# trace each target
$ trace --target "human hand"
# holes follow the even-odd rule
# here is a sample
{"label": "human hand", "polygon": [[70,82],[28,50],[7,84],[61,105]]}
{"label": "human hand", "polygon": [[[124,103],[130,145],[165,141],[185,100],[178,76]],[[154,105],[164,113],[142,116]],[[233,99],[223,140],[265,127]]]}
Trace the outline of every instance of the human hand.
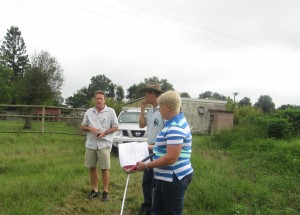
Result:
{"label": "human hand", "polygon": [[98,132],[99,134],[99,129],[94,127],[88,127],[88,130],[92,133],[97,136]]}
{"label": "human hand", "polygon": [[144,109],[145,109],[148,103],[147,103],[146,99],[143,99],[141,102],[141,108]]}
{"label": "human hand", "polygon": [[137,162],[136,169],[138,171],[142,171],[146,169],[146,163],[144,162]]}
{"label": "human hand", "polygon": [[153,150],[154,146],[153,144],[148,144],[148,150]]}
{"label": "human hand", "polygon": [[130,174],[136,172],[136,170],[137,166],[135,165],[127,165],[129,166],[124,166],[123,169],[126,173]]}
{"label": "human hand", "polygon": [[106,134],[106,132],[98,132],[96,136],[98,137],[96,138],[101,138],[105,136]]}

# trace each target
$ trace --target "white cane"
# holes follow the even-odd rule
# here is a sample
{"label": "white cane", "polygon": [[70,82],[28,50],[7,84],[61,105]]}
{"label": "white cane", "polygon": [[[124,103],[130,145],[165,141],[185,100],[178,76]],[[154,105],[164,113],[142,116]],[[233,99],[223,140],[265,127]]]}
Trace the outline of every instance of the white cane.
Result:
{"label": "white cane", "polygon": [[[125,187],[123,198],[122,203],[120,215],[124,214],[123,213],[123,211],[126,195],[127,189],[129,181],[130,175],[131,172],[129,171],[133,171],[137,169],[136,168],[137,166],[136,165],[132,166],[131,168],[129,168],[127,172],[128,174]],[[148,161],[147,160],[155,155],[154,153],[153,153],[149,155],[142,160],[142,162]]]}
{"label": "white cane", "polygon": [[124,214],[123,213],[123,211],[126,195],[127,189],[129,181],[130,175],[131,174],[128,174],[126,182],[126,184],[124,192],[122,204],[121,208],[121,212],[120,215]]}

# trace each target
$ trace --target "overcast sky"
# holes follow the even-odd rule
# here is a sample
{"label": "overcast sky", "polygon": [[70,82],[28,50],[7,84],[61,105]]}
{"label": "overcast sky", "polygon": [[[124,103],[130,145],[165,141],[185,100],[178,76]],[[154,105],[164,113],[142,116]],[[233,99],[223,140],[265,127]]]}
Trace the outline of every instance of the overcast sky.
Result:
{"label": "overcast sky", "polygon": [[156,76],[160,79],[167,79],[177,91],[189,93],[193,98],[197,98],[199,94],[209,90],[233,98],[233,92],[238,92],[237,101],[249,96],[253,105],[261,95],[269,95],[277,107],[283,104],[289,104],[300,105],[300,0],[134,0],[0,0],[1,9],[0,18],[0,41],[4,37],[8,29],[13,25],[19,27],[27,47],[27,53],[31,56],[34,52],[43,50],[47,51],[58,60],[64,71],[65,82],[61,92],[64,98],[71,96],[84,86],[88,86],[92,77],[103,74],[114,83],[122,86],[125,92],[131,85],[143,82],[145,78]]}

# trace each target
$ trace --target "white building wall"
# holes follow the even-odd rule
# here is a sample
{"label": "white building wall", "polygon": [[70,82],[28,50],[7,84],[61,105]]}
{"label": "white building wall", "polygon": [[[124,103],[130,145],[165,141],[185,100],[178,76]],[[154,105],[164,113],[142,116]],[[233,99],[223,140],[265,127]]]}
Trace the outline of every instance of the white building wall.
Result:
{"label": "white building wall", "polygon": [[[196,99],[182,98],[182,103],[181,110],[184,114],[187,120],[188,121],[193,133],[208,133],[209,126],[210,120],[210,113],[208,110],[210,109],[225,110],[226,101],[215,100],[203,99]],[[198,112],[199,108],[203,108],[203,113]]]}

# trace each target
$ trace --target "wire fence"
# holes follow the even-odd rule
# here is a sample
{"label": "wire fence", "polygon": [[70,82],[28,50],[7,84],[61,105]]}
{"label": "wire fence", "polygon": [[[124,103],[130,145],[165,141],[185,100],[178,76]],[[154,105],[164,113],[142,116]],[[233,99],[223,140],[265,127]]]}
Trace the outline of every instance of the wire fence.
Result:
{"label": "wire fence", "polygon": [[81,135],[85,135],[80,129],[82,119],[86,109],[80,108],[73,108],[53,106],[33,105],[16,105],[0,104],[0,133],[39,133],[43,134],[48,133],[58,134]]}

